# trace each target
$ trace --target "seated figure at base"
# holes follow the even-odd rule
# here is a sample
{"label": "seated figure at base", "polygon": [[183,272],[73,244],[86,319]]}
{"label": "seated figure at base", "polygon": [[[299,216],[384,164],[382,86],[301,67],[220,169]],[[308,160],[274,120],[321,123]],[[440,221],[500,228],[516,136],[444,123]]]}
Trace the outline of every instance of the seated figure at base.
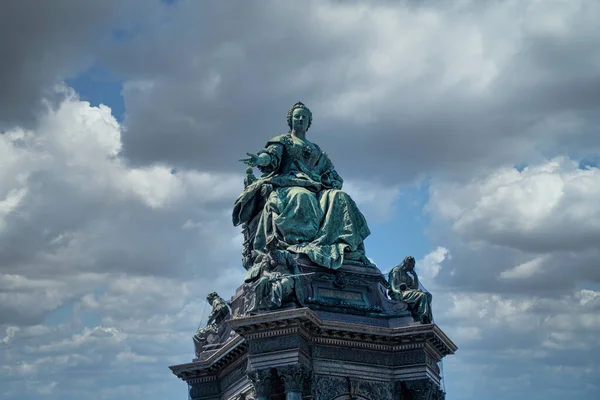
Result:
{"label": "seated figure at base", "polygon": [[414,269],[415,265],[415,259],[408,255],[401,264],[393,268],[389,273],[388,278],[388,282],[390,286],[389,295],[392,300],[398,300],[406,302],[414,318],[424,324],[431,323],[433,319],[431,309],[432,295],[427,292],[423,292],[419,287],[418,275]]}
{"label": "seated figure at base", "polygon": [[199,356],[202,351],[202,347],[208,344],[213,344],[218,342],[225,330],[224,321],[230,317],[230,310],[226,302],[216,292],[212,292],[207,295],[207,300],[212,307],[212,310],[205,327],[199,329],[193,337],[193,339],[195,346],[196,355]]}
{"label": "seated figure at base", "polygon": [[246,314],[254,313],[260,309],[273,309],[281,307],[285,301],[289,299],[294,292],[295,286],[295,281],[300,272],[297,264],[289,252],[270,248],[268,253],[261,255],[261,257],[247,273],[245,280],[248,289],[254,291],[253,296],[249,297],[250,303],[246,310]]}
{"label": "seated figure at base", "polygon": [[289,133],[277,136],[268,141],[265,148],[256,154],[247,153],[249,158],[239,160],[251,167],[258,167],[263,174],[259,179],[247,172],[244,191],[236,200],[232,216],[234,226],[243,225],[245,238],[244,265],[247,269],[252,265],[257,254],[265,253],[267,242],[276,241],[278,247],[292,253],[305,255],[313,262],[326,268],[337,269],[346,261],[372,266],[365,254],[363,241],[370,233],[365,218],[349,195],[341,190],[343,181],[336,171],[328,156],[317,145],[306,138],[306,133],[312,122],[312,113],[305,105],[299,102],[290,109],[287,116]]}

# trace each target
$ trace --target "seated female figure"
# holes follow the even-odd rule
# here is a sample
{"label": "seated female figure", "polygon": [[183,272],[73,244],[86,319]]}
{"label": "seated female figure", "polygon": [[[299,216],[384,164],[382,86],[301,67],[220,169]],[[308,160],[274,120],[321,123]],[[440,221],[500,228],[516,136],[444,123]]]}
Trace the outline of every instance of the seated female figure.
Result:
{"label": "seated female figure", "polygon": [[312,113],[303,103],[296,103],[288,113],[289,133],[273,137],[258,154],[247,153],[249,157],[241,161],[252,167],[257,167],[264,173],[260,179],[248,179],[246,188],[236,201],[233,213],[233,222],[235,226],[243,224],[249,229],[247,243],[254,254],[265,253],[268,244],[274,242],[278,248],[294,253],[307,255],[315,264],[336,270],[347,260],[372,265],[365,255],[363,241],[370,233],[365,219],[353,200],[341,190],[343,181],[336,171],[328,156],[315,144],[306,139],[306,133],[312,122]]}

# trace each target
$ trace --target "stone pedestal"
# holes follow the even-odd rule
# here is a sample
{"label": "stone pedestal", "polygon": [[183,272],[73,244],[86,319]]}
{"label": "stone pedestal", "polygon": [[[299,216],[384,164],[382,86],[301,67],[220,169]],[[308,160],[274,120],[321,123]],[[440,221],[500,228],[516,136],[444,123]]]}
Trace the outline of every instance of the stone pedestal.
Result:
{"label": "stone pedestal", "polygon": [[254,315],[243,314],[244,295],[241,288],[232,299],[233,318],[227,321],[232,331],[220,348],[214,349],[189,363],[170,367],[174,374],[189,384],[192,400],[381,400],[441,400],[439,360],[457,349],[450,339],[434,324],[422,324],[413,320],[405,305],[392,302],[385,295],[386,283],[376,268],[344,266],[341,271],[324,271],[304,264],[303,273],[311,271],[316,273],[304,276],[298,301],[284,309],[268,311]]}
{"label": "stone pedestal", "polygon": [[238,334],[206,360],[170,367],[175,374],[190,384],[190,395],[193,400],[273,399],[286,400],[312,399],[318,400],[365,399],[403,399],[443,399],[444,395],[439,388],[440,374],[437,364],[442,357],[455,351],[456,347],[436,325],[414,325],[393,328],[354,323],[334,321],[307,308],[301,308],[233,319],[230,323]]}

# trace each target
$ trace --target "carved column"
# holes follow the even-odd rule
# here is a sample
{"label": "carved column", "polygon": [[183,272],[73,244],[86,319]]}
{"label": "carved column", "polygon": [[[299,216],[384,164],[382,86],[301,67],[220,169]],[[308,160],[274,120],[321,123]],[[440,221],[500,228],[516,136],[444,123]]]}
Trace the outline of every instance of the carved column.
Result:
{"label": "carved column", "polygon": [[306,376],[306,370],[302,366],[298,365],[292,365],[279,368],[278,371],[282,378],[285,386],[286,400],[302,400],[302,394],[305,380]]}
{"label": "carved column", "polygon": [[253,384],[256,397],[256,400],[268,400],[270,393],[271,395],[272,382],[270,370],[266,369],[262,369],[260,370],[256,370],[248,371],[248,378]]}

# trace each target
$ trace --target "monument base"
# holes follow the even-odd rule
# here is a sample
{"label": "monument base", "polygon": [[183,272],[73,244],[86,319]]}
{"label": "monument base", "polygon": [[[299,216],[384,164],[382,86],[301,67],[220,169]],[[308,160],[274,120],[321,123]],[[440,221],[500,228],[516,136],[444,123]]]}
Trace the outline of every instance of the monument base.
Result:
{"label": "monument base", "polygon": [[302,399],[323,400],[361,399],[365,400],[444,399],[444,394],[440,389],[440,371],[437,364],[445,356],[454,352],[457,348],[435,324],[424,325],[412,323],[402,326],[390,327],[397,324],[389,319],[385,327],[377,317],[363,317],[354,322],[342,321],[334,313],[303,308],[298,308],[235,318],[229,321],[236,334],[208,357],[190,363],[170,367],[174,374],[189,384],[191,400],[298,400]]}

